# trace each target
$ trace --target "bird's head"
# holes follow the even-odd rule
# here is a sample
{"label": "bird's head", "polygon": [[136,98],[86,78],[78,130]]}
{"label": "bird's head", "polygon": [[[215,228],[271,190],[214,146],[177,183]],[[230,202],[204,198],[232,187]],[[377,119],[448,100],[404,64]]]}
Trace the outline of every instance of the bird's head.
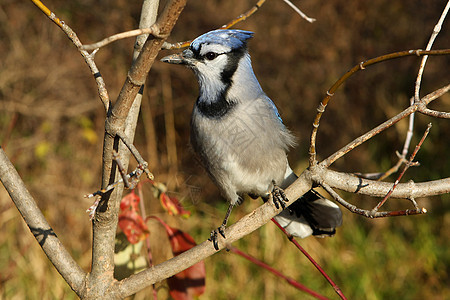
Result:
{"label": "bird's head", "polygon": [[167,56],[161,59],[162,62],[174,64],[181,64],[193,69],[198,78],[200,85],[204,84],[216,86],[217,87],[230,85],[233,76],[242,58],[247,54],[247,40],[253,36],[253,32],[241,30],[219,29],[204,34],[198,37],[190,44],[189,48],[180,53]]}

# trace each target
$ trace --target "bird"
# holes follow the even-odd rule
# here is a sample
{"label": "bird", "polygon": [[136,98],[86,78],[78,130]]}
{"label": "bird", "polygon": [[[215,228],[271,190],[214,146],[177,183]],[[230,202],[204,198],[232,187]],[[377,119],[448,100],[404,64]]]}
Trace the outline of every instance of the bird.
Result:
{"label": "bird", "polygon": [[218,233],[226,239],[224,232],[233,207],[241,204],[246,194],[253,198],[261,197],[265,201],[272,199],[278,209],[281,205],[284,210],[274,218],[289,234],[302,238],[312,235],[319,236],[331,236],[335,234],[335,228],[342,224],[342,213],[338,206],[312,189],[286,208],[285,202],[289,201],[282,190],[298,178],[289,165],[287,157],[288,150],[296,146],[296,139],[284,124],[275,104],[264,92],[254,73],[247,43],[254,33],[250,31],[235,29],[218,29],[206,33],[194,39],[184,51],[161,58],[161,62],[183,65],[193,70],[199,85],[199,95],[192,110],[190,132],[190,144],[212,180],[229,203],[227,212],[221,226],[211,232],[210,238],[215,249],[219,251],[218,240]]}

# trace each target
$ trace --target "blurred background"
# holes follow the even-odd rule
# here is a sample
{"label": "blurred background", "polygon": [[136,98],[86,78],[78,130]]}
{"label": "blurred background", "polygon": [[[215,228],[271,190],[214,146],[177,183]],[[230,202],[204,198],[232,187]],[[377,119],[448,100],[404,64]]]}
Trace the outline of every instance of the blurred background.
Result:
{"label": "blurred background", "polygon": [[[82,197],[97,190],[101,181],[101,158],[105,114],[92,77],[82,58],[64,34],[29,1],[2,0],[0,4],[0,144],[14,164],[51,225],[69,251],[85,270],[89,270],[91,255],[91,224],[85,210],[93,203]],[[299,139],[299,146],[290,153],[291,164],[299,174],[307,165],[308,141],[316,108],[330,86],[350,68],[364,60],[395,51],[424,48],[445,5],[445,1],[378,0],[292,1],[317,22],[307,23],[283,2],[266,1],[257,14],[235,27],[256,32],[249,45],[255,72],[264,90],[276,103],[285,123]],[[322,239],[308,238],[299,242],[322,266],[349,299],[450,299],[450,242],[450,199],[447,195],[416,200],[429,211],[426,215],[371,220],[351,213],[344,209],[344,223],[333,238]],[[169,195],[178,198],[193,215],[187,219],[169,217],[146,186],[145,201],[148,214],[157,215],[170,224],[188,231],[198,243],[208,238],[210,230],[221,224],[227,205],[194,157],[188,146],[190,113],[198,92],[197,82],[190,70],[157,62],[149,73],[136,135],[136,146],[148,161],[157,181],[167,185]],[[412,96],[420,58],[408,57],[376,65],[356,74],[341,87],[322,118],[318,138],[318,159],[322,160],[350,141],[404,109]],[[4,188],[0,188],[0,299],[77,299],[75,295],[48,261],[14,206]],[[205,260],[207,270],[205,299],[312,299],[282,280],[233,254],[223,251]],[[112,34],[138,28],[141,1],[107,0],[49,1],[44,3],[75,31],[83,43],[92,43]],[[287,240],[273,224],[269,223],[233,245],[332,299],[339,298],[320,274]],[[427,123],[432,122],[433,128],[416,158],[422,165],[408,170],[403,180],[425,181],[448,177],[450,168],[449,121],[417,115],[411,150],[421,138]],[[188,40],[224,24],[251,8],[257,1],[211,1],[189,1],[170,37],[169,42]],[[377,172],[386,170],[397,162],[395,151],[401,151],[407,129],[406,119],[334,163],[333,169],[350,172]],[[131,61],[134,39],[126,39],[102,48],[96,56],[96,62],[105,80],[111,99],[117,98]],[[422,96],[449,83],[450,57],[429,57],[421,89]],[[172,256],[163,228],[150,220],[152,247],[155,264]],[[347,201],[364,208],[370,209],[380,200],[341,192]],[[234,222],[261,204],[260,200],[248,200],[233,211],[230,221]],[[446,21],[433,49],[450,48],[450,22]],[[409,201],[392,199],[383,207],[389,210],[411,208]],[[450,97],[448,93],[431,105],[434,109],[450,111]],[[157,284],[159,298],[168,298],[167,283]],[[134,299],[144,299],[152,295],[146,290],[136,295]],[[163,50],[159,58],[172,52]]]}

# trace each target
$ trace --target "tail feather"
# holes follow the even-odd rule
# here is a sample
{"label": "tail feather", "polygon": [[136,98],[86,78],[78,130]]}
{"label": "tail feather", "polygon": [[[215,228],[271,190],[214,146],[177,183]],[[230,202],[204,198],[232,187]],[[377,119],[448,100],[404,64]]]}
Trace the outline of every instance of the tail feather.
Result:
{"label": "tail feather", "polygon": [[297,200],[285,210],[275,217],[282,227],[286,229],[289,234],[303,238],[311,235],[323,237],[324,236],[331,236],[335,234],[336,230],[335,228],[342,225],[342,213],[338,206],[329,200],[326,199],[314,190],[310,190],[310,191]]}
{"label": "tail feather", "polygon": [[[313,190],[310,190],[277,216],[275,218],[280,225],[289,233],[294,236],[302,238],[312,235],[321,237],[334,235],[336,231],[336,227],[342,226],[342,213],[339,207],[331,201],[325,198],[317,192]],[[283,185],[285,186],[293,182],[297,176],[291,171],[289,165]]]}

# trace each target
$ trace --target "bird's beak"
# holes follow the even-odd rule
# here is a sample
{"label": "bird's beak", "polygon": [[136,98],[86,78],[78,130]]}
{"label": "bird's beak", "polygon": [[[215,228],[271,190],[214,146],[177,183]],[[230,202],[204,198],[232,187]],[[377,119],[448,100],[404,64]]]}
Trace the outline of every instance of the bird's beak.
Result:
{"label": "bird's beak", "polygon": [[166,63],[175,64],[188,65],[192,65],[193,61],[193,54],[192,50],[188,49],[187,49],[183,51],[183,52],[175,54],[170,55],[162,58],[161,61]]}

